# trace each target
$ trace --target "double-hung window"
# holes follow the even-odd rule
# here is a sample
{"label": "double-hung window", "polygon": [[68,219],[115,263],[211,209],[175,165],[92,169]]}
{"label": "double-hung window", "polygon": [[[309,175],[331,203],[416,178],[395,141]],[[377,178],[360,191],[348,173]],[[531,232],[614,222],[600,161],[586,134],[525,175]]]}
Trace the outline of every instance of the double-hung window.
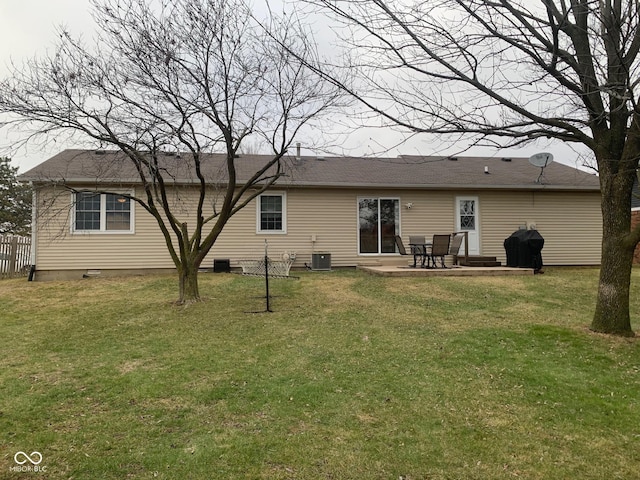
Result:
{"label": "double-hung window", "polygon": [[285,193],[278,193],[274,192],[272,193],[262,194],[257,197],[257,233],[286,233],[286,197]]}
{"label": "double-hung window", "polygon": [[111,193],[78,192],[74,196],[74,215],[72,228],[74,232],[81,233],[85,232],[108,233],[133,233],[133,205],[130,199],[126,195]]}

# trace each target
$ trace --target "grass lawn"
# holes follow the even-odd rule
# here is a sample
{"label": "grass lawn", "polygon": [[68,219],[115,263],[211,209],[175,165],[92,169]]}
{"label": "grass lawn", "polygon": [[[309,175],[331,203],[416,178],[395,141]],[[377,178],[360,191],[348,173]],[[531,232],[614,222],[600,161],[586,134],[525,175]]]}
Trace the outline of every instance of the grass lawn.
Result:
{"label": "grass lawn", "polygon": [[[262,280],[229,274],[202,274],[201,291],[208,301],[184,308],[171,306],[177,295],[177,278],[167,276],[37,283],[20,280],[0,281],[0,478],[99,479],[483,479],[631,479],[640,477],[640,340],[608,337],[589,332],[598,272],[594,269],[547,269],[545,275],[521,277],[452,278],[378,278],[354,271],[302,273],[299,280],[272,280],[272,313],[245,313],[264,309]],[[43,472],[16,472],[15,453],[41,452]],[[640,328],[639,270],[633,270],[632,311],[636,331]]]}

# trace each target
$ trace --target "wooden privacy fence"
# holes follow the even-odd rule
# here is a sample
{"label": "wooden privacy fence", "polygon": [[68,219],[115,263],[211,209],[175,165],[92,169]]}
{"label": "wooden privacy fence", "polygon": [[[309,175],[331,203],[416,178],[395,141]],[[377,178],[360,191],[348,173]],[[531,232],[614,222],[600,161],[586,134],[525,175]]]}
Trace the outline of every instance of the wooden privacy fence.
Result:
{"label": "wooden privacy fence", "polygon": [[29,275],[29,268],[31,264],[31,238],[11,235],[0,235],[0,278],[11,278]]}

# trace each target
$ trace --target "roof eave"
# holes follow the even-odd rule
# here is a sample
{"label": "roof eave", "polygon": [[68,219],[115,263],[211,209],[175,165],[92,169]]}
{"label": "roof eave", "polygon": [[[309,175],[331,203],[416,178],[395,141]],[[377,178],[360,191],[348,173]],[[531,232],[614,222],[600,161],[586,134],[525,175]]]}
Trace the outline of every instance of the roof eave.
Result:
{"label": "roof eave", "polygon": [[426,190],[519,190],[542,191],[556,190],[563,191],[588,191],[599,192],[601,187],[593,185],[564,185],[542,184],[510,185],[480,185],[476,184],[472,185],[464,184],[392,184],[370,183],[348,184],[340,182],[291,182],[287,184],[280,183],[279,186],[321,188],[330,188],[351,189],[355,188],[378,189]]}
{"label": "roof eave", "polygon": [[[367,183],[349,184],[341,182],[290,182],[275,183],[274,187],[309,188],[364,189],[381,189],[420,190],[512,190],[535,191],[582,191],[599,192],[601,187],[590,185],[564,185],[542,184],[513,185],[443,184],[397,184]],[[21,181],[27,181],[44,184],[76,184],[143,185],[139,178],[98,178],[82,177],[59,179],[50,179],[39,177],[29,177],[21,176]],[[172,180],[170,185],[198,185],[193,180]]]}

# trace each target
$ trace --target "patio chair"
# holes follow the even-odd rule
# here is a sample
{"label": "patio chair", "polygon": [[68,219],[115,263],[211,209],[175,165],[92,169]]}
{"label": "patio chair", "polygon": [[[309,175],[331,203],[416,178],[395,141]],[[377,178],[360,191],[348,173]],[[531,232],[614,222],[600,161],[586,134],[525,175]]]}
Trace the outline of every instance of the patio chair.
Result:
{"label": "patio chair", "polygon": [[[421,264],[424,265],[424,253],[421,253],[419,249],[415,246],[411,245],[411,253],[408,253],[406,249],[400,236],[396,234],[394,237],[396,245],[400,254],[404,256],[410,254],[414,256],[414,261],[413,268],[416,268],[417,264],[417,259],[419,255],[421,259]],[[411,240],[415,237],[410,237]],[[423,239],[424,242],[424,236]]]}
{"label": "patio chair", "polygon": [[452,234],[451,241],[449,249],[449,253],[453,258],[453,265],[458,265],[458,261],[459,251],[463,241],[466,236],[466,232],[456,232]]}
{"label": "patio chair", "polygon": [[449,234],[434,234],[430,254],[429,254],[432,264],[433,268],[438,268],[437,264],[436,259],[440,259],[440,264],[442,268],[446,268],[445,261],[444,257],[449,253],[449,248],[451,237]]}

